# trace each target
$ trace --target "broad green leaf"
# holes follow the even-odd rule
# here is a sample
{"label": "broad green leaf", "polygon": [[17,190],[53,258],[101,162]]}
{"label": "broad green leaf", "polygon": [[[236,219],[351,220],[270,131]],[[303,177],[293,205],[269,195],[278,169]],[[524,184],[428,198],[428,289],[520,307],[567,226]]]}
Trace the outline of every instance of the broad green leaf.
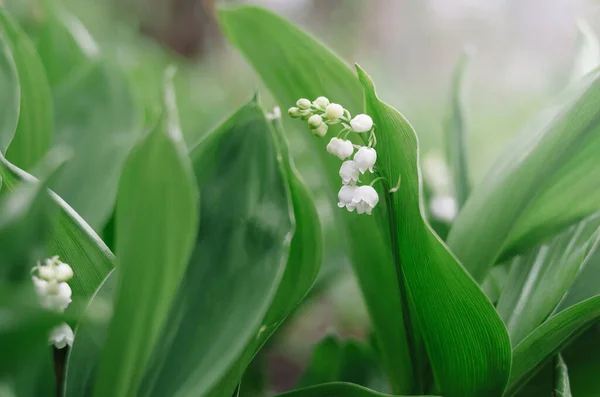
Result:
{"label": "broad green leaf", "polygon": [[376,126],[379,173],[389,181],[396,181],[401,177],[400,189],[388,197],[391,207],[390,220],[400,274],[407,289],[411,315],[415,316],[421,329],[434,374],[442,393],[447,396],[500,396],[505,388],[509,373],[511,356],[510,341],[505,327],[489,300],[426,222],[424,218],[421,200],[421,184],[418,163],[419,150],[417,138],[411,125],[398,111],[380,100],[377,96],[373,82],[363,70],[358,68],[359,79],[364,87],[367,113],[372,117]]}
{"label": "broad green leaf", "polygon": [[565,92],[560,98],[562,106],[550,108],[535,119],[525,135],[521,134],[508,146],[506,151],[492,167],[484,181],[474,190],[455,222],[448,238],[448,244],[475,278],[479,281],[483,280],[494,263],[536,245],[577,221],[597,211],[600,206],[600,195],[594,175],[600,171],[600,161],[596,154],[600,148],[600,80],[595,74]]}
{"label": "broad green leaf", "polygon": [[511,270],[496,309],[507,326],[511,338],[511,342],[515,346],[549,316],[571,286],[581,268],[585,266],[600,240],[600,215],[596,214],[573,226],[548,242],[541,245],[516,258],[511,265]]}
{"label": "broad green leaf", "polygon": [[7,40],[4,35],[0,34],[0,91],[2,94],[0,97],[0,153],[4,155],[14,135],[18,122],[20,102],[20,97],[19,78],[17,72],[15,63],[9,46]]}
{"label": "broad green leaf", "polygon": [[322,253],[321,247],[322,239],[318,215],[314,205],[312,196],[304,184],[293,164],[288,151],[288,145],[279,119],[273,122],[273,137],[282,159],[282,167],[285,171],[286,178],[290,188],[296,226],[290,247],[290,252],[284,273],[274,298],[257,332],[259,336],[251,340],[240,357],[215,388],[212,389],[210,395],[221,395],[229,397],[240,381],[247,366],[258,351],[305,297],[315,281],[321,265]]}
{"label": "broad green leaf", "polygon": [[[333,382],[291,391],[286,393],[280,394],[276,397],[359,397],[403,397],[401,396],[394,396],[373,391],[367,388],[350,383],[338,382]],[[420,396],[424,397],[428,396]]]}
{"label": "broad green leaf", "polygon": [[466,139],[464,108],[462,96],[464,81],[464,77],[469,60],[469,55],[466,51],[461,54],[454,71],[452,79],[450,107],[445,123],[446,155],[452,175],[452,185],[459,209],[463,206],[469,195],[470,187],[468,163],[468,153],[466,145],[467,137]]}
{"label": "broad green leaf", "polygon": [[600,65],[600,45],[598,38],[593,29],[585,20],[578,20],[577,25],[578,33],[577,38],[575,60],[571,76],[571,81],[576,81],[582,78]]}
{"label": "broad green leaf", "polygon": [[[258,7],[223,8],[219,12],[219,21],[225,33],[247,58],[283,108],[291,106],[301,97],[314,98],[324,95],[334,102],[341,103],[354,114],[362,109],[361,89],[353,73],[344,63],[310,35],[278,16]],[[388,237],[388,224],[378,222],[377,217],[357,217],[334,207],[338,234],[348,236],[347,250],[373,324],[376,338],[382,352],[383,365],[396,393],[410,393],[415,387],[415,378],[406,337],[400,288]],[[329,202],[335,203],[340,184],[338,173],[340,162],[325,152],[326,141],[314,138],[306,128],[301,128],[297,121],[284,116],[284,125],[290,134],[290,139],[315,149],[303,151],[307,163],[317,164],[317,169],[326,176],[330,186],[324,186],[319,189],[326,191]]]}
{"label": "broad green leaf", "polygon": [[0,34],[4,39],[12,54],[18,75],[20,91],[19,117],[17,128],[6,154],[8,160],[23,169],[28,170],[42,159],[51,146],[53,137],[53,116],[51,93],[42,63],[36,51],[35,47],[14,19],[7,13],[5,9],[0,7]]}
{"label": "broad green leaf", "polygon": [[127,158],[119,184],[116,213],[117,286],[112,320],[108,330],[106,343],[101,355],[94,390],[95,396],[130,396],[136,394],[153,349],[164,342],[159,338],[164,329],[168,334],[173,324],[167,321],[173,303],[179,304],[176,297],[192,251],[197,231],[198,205],[198,195],[191,164],[181,133],[172,113],[174,109],[169,107],[166,115],[151,133],[137,146]]}
{"label": "broad green leaf", "polygon": [[[58,255],[65,262],[71,265],[74,271],[74,277],[69,282],[73,292],[73,302],[79,301],[83,302],[90,298],[105,277],[112,268],[114,263],[114,256],[102,241],[95,233],[68,204],[53,192],[49,192],[53,209],[57,213],[49,226],[48,235],[47,251],[49,256]],[[35,178],[11,164],[0,155],[0,177],[2,181],[2,188],[13,192],[23,182],[35,181]]]}
{"label": "broad green leaf", "polygon": [[262,323],[283,276],[290,247],[294,218],[284,171],[277,159],[278,155],[271,128],[255,98],[191,150],[191,156],[202,196],[201,203],[200,229],[195,250],[163,336],[161,344],[154,353],[152,366],[146,375],[140,396],[164,396],[203,395],[209,392],[235,363],[251,340],[258,337],[273,324]]}
{"label": "broad green leaf", "polygon": [[560,353],[555,357],[554,368],[555,372],[554,377],[554,388],[553,397],[572,397],[569,376],[568,370],[567,366],[562,357]]}
{"label": "broad green leaf", "polygon": [[574,305],[551,317],[538,327],[521,342],[513,351],[513,362],[509,384],[505,396],[512,396],[548,362],[554,355],[558,353],[580,334],[600,319],[600,295],[586,300]]}

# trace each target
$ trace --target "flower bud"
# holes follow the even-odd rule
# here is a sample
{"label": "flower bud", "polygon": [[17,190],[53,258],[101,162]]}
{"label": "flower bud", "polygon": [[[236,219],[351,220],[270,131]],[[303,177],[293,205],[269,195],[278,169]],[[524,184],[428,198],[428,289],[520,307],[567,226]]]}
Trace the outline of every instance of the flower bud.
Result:
{"label": "flower bud", "polygon": [[316,136],[322,137],[326,135],[328,130],[328,126],[324,123],[322,123],[318,128],[314,129],[312,129],[312,133]]}
{"label": "flower bud", "polygon": [[358,170],[363,174],[368,170],[372,173],[373,172],[373,168],[377,159],[377,154],[374,148],[365,147],[361,147],[354,156],[354,161]]}
{"label": "flower bud", "polygon": [[325,115],[329,120],[334,121],[338,120],[339,119],[344,115],[344,109],[341,105],[333,103],[332,103],[327,106],[325,111]]}
{"label": "flower bud", "polygon": [[323,120],[321,116],[314,114],[316,115],[312,115],[308,120],[308,125],[311,129],[315,129],[319,127],[323,124]]}
{"label": "flower bud", "polygon": [[310,109],[311,103],[309,100],[305,98],[300,98],[296,103],[297,107],[301,109],[302,110]]}
{"label": "flower bud", "polygon": [[39,276],[43,279],[48,281],[53,280],[55,279],[56,275],[56,270],[54,266],[40,266],[37,268]]}
{"label": "flower bud", "polygon": [[319,96],[313,103],[314,105],[324,110],[325,110],[328,105],[329,105],[329,99],[323,96]]}
{"label": "flower bud", "polygon": [[358,133],[363,132],[367,132],[371,130],[373,126],[373,121],[371,117],[365,114],[359,114],[353,118],[350,122],[351,127],[353,131]]}
{"label": "flower bud", "polygon": [[299,108],[297,107],[290,107],[288,110],[288,115],[293,118],[297,118],[301,117],[301,112]]}

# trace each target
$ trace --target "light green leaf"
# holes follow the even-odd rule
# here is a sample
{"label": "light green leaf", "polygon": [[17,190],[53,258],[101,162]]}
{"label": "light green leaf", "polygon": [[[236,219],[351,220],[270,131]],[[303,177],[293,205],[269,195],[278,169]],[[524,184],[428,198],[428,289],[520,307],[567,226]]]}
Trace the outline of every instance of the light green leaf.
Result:
{"label": "light green leaf", "polygon": [[[339,382],[334,382],[291,391],[286,393],[280,394],[276,397],[359,397],[403,397],[401,396],[394,396],[373,391],[367,388],[349,383]],[[424,397],[428,396],[420,396]]]}
{"label": "light green leaf", "polygon": [[156,127],[132,152],[127,158],[119,184],[116,213],[117,287],[113,315],[99,363],[97,381],[94,386],[94,396],[130,396],[136,393],[153,350],[158,343],[161,332],[171,332],[170,327],[174,324],[166,322],[176,297],[196,238],[198,213],[198,194],[190,161],[172,108],[168,108],[167,114]]}
{"label": "light green leaf", "polygon": [[598,38],[593,29],[585,20],[579,20],[577,24],[578,33],[577,38],[575,60],[571,76],[571,81],[576,81],[582,78],[600,65],[600,45]]}
{"label": "light green leaf", "polygon": [[455,222],[448,238],[448,244],[475,278],[479,281],[483,280],[494,263],[502,261],[539,243],[577,221],[597,211],[600,207],[600,191],[593,176],[600,171],[600,162],[597,154],[600,149],[600,80],[594,75],[564,93],[560,98],[561,106],[551,108],[539,115],[529,127],[528,134],[518,136],[507,148],[481,184],[474,190]]}
{"label": "light green leaf", "polygon": [[[114,256],[102,241],[94,232],[68,204],[53,192],[49,192],[52,202],[52,206],[57,213],[49,226],[47,251],[50,256],[59,255],[61,260],[71,265],[74,271],[74,277],[69,282],[72,289],[74,302],[80,301],[82,303],[89,299],[112,268],[114,261]],[[0,155],[0,178],[2,178],[2,188],[13,192],[22,182],[35,181],[33,177],[11,164]]]}
{"label": "light green leaf", "polygon": [[466,136],[462,94],[464,82],[464,77],[469,61],[469,54],[464,50],[458,61],[453,74],[451,90],[451,95],[449,111],[445,121],[446,156],[452,175],[454,193],[459,209],[463,206],[469,195],[470,187],[468,163],[468,154],[466,144]]}
{"label": "light green leaf", "polygon": [[282,159],[282,164],[290,189],[296,226],[290,247],[290,252],[284,274],[276,293],[261,326],[257,331],[258,337],[251,340],[240,357],[215,388],[211,390],[210,395],[217,396],[229,396],[238,384],[251,360],[260,349],[277,329],[305,297],[315,281],[321,265],[322,253],[321,247],[322,239],[318,215],[311,195],[297,172],[289,155],[287,142],[279,119],[273,122],[273,137]]}
{"label": "light green leaf", "polygon": [[594,252],[590,253],[590,257],[585,261],[576,278],[556,309],[555,310],[555,314],[563,310],[587,299],[600,295],[600,250],[595,248]]}
{"label": "light green leaf", "polygon": [[511,355],[510,341],[505,327],[489,300],[425,221],[422,209],[420,171],[418,167],[419,148],[416,135],[411,125],[399,112],[379,99],[372,81],[362,69],[358,68],[359,79],[364,86],[367,112],[372,117],[376,126],[379,173],[389,181],[397,181],[401,176],[401,184],[398,191],[389,195],[391,229],[400,273],[407,289],[411,315],[415,317],[421,329],[434,374],[442,393],[447,396],[501,396],[509,375]]}
{"label": "light green leaf", "polygon": [[575,338],[600,319],[600,297],[594,297],[574,305],[551,317],[530,334],[513,350],[513,362],[509,384],[505,396],[512,396],[536,374],[551,357],[558,353]]}
{"label": "light green leaf", "polygon": [[14,60],[6,38],[0,33],[0,91],[2,94],[0,97],[0,153],[4,155],[14,135],[18,122],[20,102],[20,95],[19,80]]}
{"label": "light green leaf", "polygon": [[53,135],[53,122],[51,93],[42,63],[33,44],[13,18],[7,13],[5,9],[0,7],[0,33],[11,51],[19,78],[20,94],[19,116],[17,128],[6,154],[7,159],[21,168],[27,170],[39,162],[49,149],[52,143]]}
{"label": "light green leaf", "polygon": [[581,268],[585,266],[600,240],[600,215],[596,214],[575,225],[546,243],[529,251],[522,256],[516,257],[511,266],[511,271],[497,306],[497,310],[507,326],[511,338],[511,342],[515,346],[549,316],[571,286]]}
{"label": "light green leaf", "polygon": [[[344,63],[310,35],[278,16],[258,7],[236,7],[219,10],[219,21],[225,33],[247,58],[283,108],[291,106],[301,97],[313,99],[322,95],[327,97],[333,102],[341,103],[354,114],[362,109],[362,100],[360,86],[353,73]],[[400,289],[388,238],[388,225],[373,217],[358,217],[334,208],[338,233],[349,237],[347,250],[373,324],[376,337],[382,353],[382,361],[395,393],[410,393],[414,387],[415,379],[406,338]],[[291,135],[290,140],[311,145],[315,151],[304,150],[305,163],[317,164],[316,169],[327,177],[330,186],[320,186],[320,190],[327,191],[330,202],[335,203],[340,182],[338,173],[340,162],[325,152],[326,141],[314,138],[306,128],[301,128],[297,121],[284,117],[284,126]]]}
{"label": "light green leaf", "polygon": [[568,369],[560,353],[555,357],[554,370],[555,371],[554,378],[554,391],[553,397],[572,397],[569,376]]}

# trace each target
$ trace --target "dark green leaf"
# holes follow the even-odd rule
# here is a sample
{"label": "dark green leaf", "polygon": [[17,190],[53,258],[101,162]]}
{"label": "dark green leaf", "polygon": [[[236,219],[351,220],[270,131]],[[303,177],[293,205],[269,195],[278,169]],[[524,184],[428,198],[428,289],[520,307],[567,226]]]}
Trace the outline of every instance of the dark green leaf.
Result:
{"label": "dark green leaf", "polygon": [[549,316],[574,281],[581,267],[585,266],[591,255],[595,250],[600,237],[600,215],[594,215],[575,225],[546,243],[516,258],[511,265],[511,271],[497,306],[497,310],[507,326],[511,338],[511,342],[515,346]]}
{"label": "dark green leaf", "polygon": [[52,143],[53,135],[53,122],[51,93],[42,63],[33,44],[13,18],[8,14],[4,8],[0,8],[0,34],[6,42],[12,54],[18,74],[20,90],[20,106],[18,123],[16,131],[6,155],[8,160],[23,169],[29,170],[33,166],[39,162],[49,149]]}
{"label": "dark green leaf", "polygon": [[[291,106],[301,97],[314,98],[324,95],[334,102],[341,103],[354,114],[362,108],[361,89],[353,73],[344,63],[310,35],[281,18],[263,9],[255,7],[240,7],[220,10],[219,20],[226,34],[247,58],[283,108]],[[349,237],[347,249],[374,327],[377,341],[381,347],[383,365],[396,393],[410,393],[415,380],[407,346],[400,289],[387,235],[389,227],[385,224],[378,224],[376,217],[358,217],[335,208],[337,234]],[[290,140],[310,144],[314,151],[304,150],[302,154],[303,164],[316,164],[317,174],[325,173],[330,186],[319,185],[319,190],[328,193],[327,200],[334,204],[340,184],[338,173],[340,162],[325,152],[326,141],[317,140],[294,120],[284,117],[284,124],[291,135]]]}
{"label": "dark green leaf", "polygon": [[[339,382],[334,382],[291,391],[286,393],[280,394],[276,397],[395,397],[391,395],[376,392],[364,387],[349,383]],[[403,397],[401,396],[395,396],[396,397]],[[420,396],[424,397],[428,396]]]}
{"label": "dark green leaf", "polygon": [[112,321],[109,327],[105,346],[101,354],[94,396],[135,396],[144,373],[144,369],[155,347],[163,343],[159,338],[164,329],[169,334],[173,324],[167,321],[172,304],[175,300],[191,253],[197,230],[198,208],[198,192],[195,183],[191,164],[176,120],[169,107],[166,117],[132,152],[126,161],[119,184],[116,214],[117,287]]}
{"label": "dark green leaf", "polygon": [[311,361],[302,375],[297,385],[298,388],[303,388],[329,382],[340,381],[339,377],[341,368],[342,352],[343,345],[339,339],[334,335],[330,335],[318,342],[313,349]]}

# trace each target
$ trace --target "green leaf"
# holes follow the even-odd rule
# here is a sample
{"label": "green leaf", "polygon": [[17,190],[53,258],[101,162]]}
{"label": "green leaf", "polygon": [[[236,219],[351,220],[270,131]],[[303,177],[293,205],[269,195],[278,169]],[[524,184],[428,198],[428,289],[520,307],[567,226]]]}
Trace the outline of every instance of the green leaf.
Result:
{"label": "green leaf", "polygon": [[443,394],[447,396],[500,396],[505,388],[509,373],[511,356],[510,341],[503,323],[486,296],[425,221],[421,204],[421,185],[418,164],[419,149],[416,135],[410,124],[399,112],[379,99],[372,81],[364,71],[357,67],[359,78],[364,87],[367,113],[372,116],[376,129],[379,173],[392,183],[401,177],[400,189],[386,197],[391,207],[389,215],[399,269],[407,289],[411,315],[416,318],[421,330],[436,379]]}
{"label": "green leaf", "polygon": [[[334,102],[341,103],[354,114],[362,108],[362,99],[360,86],[351,70],[339,59],[313,37],[278,16],[258,7],[238,7],[219,9],[219,21],[225,33],[247,58],[283,108],[291,106],[301,97],[315,98],[324,95]],[[347,250],[373,324],[376,338],[381,350],[383,365],[396,393],[411,393],[415,379],[406,338],[400,288],[388,237],[388,226],[374,217],[358,217],[335,208],[336,226],[339,235],[348,234]],[[327,192],[331,203],[335,202],[340,185],[339,174],[339,161],[325,152],[326,142],[317,140],[306,128],[299,129],[297,121],[284,117],[284,125],[294,141],[312,145],[319,158],[309,150],[303,150],[303,164],[316,164],[319,173],[324,173],[330,186],[320,186],[318,190]]]}
{"label": "green leaf", "polygon": [[[74,302],[84,302],[91,297],[107,274],[113,268],[114,256],[102,241],[94,232],[68,204],[53,192],[49,192],[52,207],[56,214],[49,226],[48,235],[47,251],[50,256],[58,255],[66,263],[70,264],[74,272],[74,277],[68,282],[72,289]],[[0,155],[0,178],[2,178],[2,190],[14,191],[23,182],[35,181],[35,178],[11,164]]]}
{"label": "green leaf", "polygon": [[170,332],[171,323],[166,322],[176,297],[196,238],[198,211],[198,192],[194,182],[193,171],[181,133],[172,113],[174,109],[169,108],[166,116],[148,136],[135,148],[127,159],[119,184],[116,214],[117,287],[112,321],[109,327],[105,346],[101,354],[94,396],[128,396],[136,394],[146,366],[163,330]]}
{"label": "green leaf", "polygon": [[7,41],[3,34],[0,34],[0,92],[2,92],[0,99],[0,153],[4,155],[14,135],[18,123],[20,102],[20,96],[19,79],[14,59]]}
{"label": "green leaf", "polygon": [[299,175],[289,155],[288,145],[279,119],[273,122],[273,138],[280,154],[282,159],[282,164],[290,189],[296,224],[294,235],[292,239],[286,268],[274,298],[261,324],[263,324],[257,332],[259,336],[251,340],[240,357],[215,388],[212,389],[210,395],[219,395],[230,396],[232,392],[239,383],[245,370],[257,352],[305,297],[315,281],[321,265],[322,253],[321,247],[322,243],[321,229],[317,212],[311,195]]}
{"label": "green leaf", "polygon": [[[376,392],[364,387],[349,383],[339,382],[334,382],[291,391],[286,393],[280,394],[276,397],[333,397],[331,396],[340,397],[395,397],[391,395]],[[396,397],[403,397],[401,396],[395,396]],[[420,396],[424,397],[428,396]]]}
{"label": "green leaf", "polygon": [[598,282],[600,275],[600,250],[596,249],[590,253],[590,257],[585,261],[576,278],[555,310],[555,314],[585,300],[596,296],[600,295],[600,283]]}
{"label": "green leaf", "polygon": [[581,268],[585,266],[600,240],[600,215],[594,215],[575,225],[546,243],[529,251],[522,256],[516,257],[511,266],[511,271],[497,306],[498,312],[507,326],[511,338],[511,342],[515,346],[551,314],[572,284]]}
{"label": "green leaf", "polygon": [[505,396],[512,396],[538,372],[549,359],[559,352],[584,331],[600,319],[600,295],[586,300],[574,305],[551,317],[530,334],[514,349],[512,366],[509,384]]}
{"label": "green leaf", "polygon": [[569,377],[567,365],[565,363],[561,355],[559,353],[555,358],[554,368],[555,372],[554,377],[554,391],[553,397],[572,397]]}
{"label": "green leaf", "polygon": [[600,171],[600,162],[596,154],[600,149],[600,82],[595,74],[564,93],[559,99],[563,105],[551,108],[537,117],[523,135],[519,135],[507,148],[484,180],[472,193],[468,201],[456,220],[448,238],[448,244],[475,278],[479,281],[484,279],[492,265],[536,245],[577,221],[597,211],[600,206],[600,191],[593,176]]}
{"label": "green leaf", "polygon": [[600,350],[600,328],[596,325],[579,337],[566,349],[561,352],[569,370],[569,377],[572,394],[578,397],[597,397],[600,386],[600,380],[597,375],[600,369],[600,357],[598,353]]}
{"label": "green leaf", "polygon": [[342,342],[334,335],[329,335],[318,342],[313,349],[312,358],[297,384],[298,389],[317,385],[328,382],[340,381],[339,376],[341,367],[342,353]]}
{"label": "green leaf", "polygon": [[33,44],[13,18],[8,14],[4,8],[0,8],[0,34],[8,44],[14,60],[19,79],[20,93],[19,117],[17,128],[6,154],[7,159],[21,168],[28,170],[42,159],[51,146],[53,137],[53,122],[51,93],[42,63]]}
{"label": "green leaf", "polygon": [[582,78],[600,65],[600,45],[598,38],[593,29],[585,20],[579,20],[577,23],[578,32],[577,37],[575,61],[571,75],[571,80],[576,81]]}
{"label": "green leaf", "polygon": [[466,144],[466,136],[462,95],[464,81],[464,77],[469,61],[469,54],[464,50],[458,61],[453,74],[451,92],[449,111],[445,121],[446,155],[452,175],[454,194],[456,198],[459,210],[463,206],[469,195],[470,187],[468,163],[468,154]]}

